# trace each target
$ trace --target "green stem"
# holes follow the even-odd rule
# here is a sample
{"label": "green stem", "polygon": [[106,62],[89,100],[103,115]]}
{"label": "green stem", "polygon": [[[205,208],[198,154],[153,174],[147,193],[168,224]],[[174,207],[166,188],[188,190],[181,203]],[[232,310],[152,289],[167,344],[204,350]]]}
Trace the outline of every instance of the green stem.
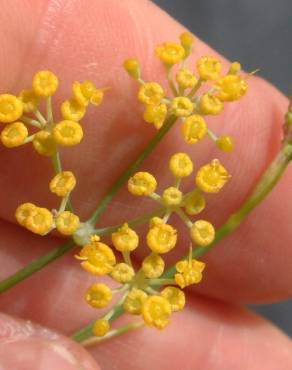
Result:
{"label": "green stem", "polygon": [[54,154],[52,155],[52,159],[53,167],[56,175],[57,174],[59,173],[62,172],[62,167],[61,163],[60,154],[58,150],[56,150]]}
{"label": "green stem", "polygon": [[114,196],[127,181],[134,173],[148,156],[150,155],[174,124],[177,118],[171,114],[162,127],[144,149],[138,157],[126,170],[113,185],[108,192],[103,198],[98,206],[91,216],[89,222],[94,225],[103,212],[111,201]]}
{"label": "green stem", "polygon": [[47,265],[63,255],[73,249],[75,245],[71,240],[65,244],[61,246],[56,248],[46,255],[41,257],[34,261],[30,263],[22,269],[17,272],[8,278],[0,282],[0,294],[11,288],[22,281],[30,276],[34,273],[40,270]]}
{"label": "green stem", "polygon": [[[155,210],[145,214],[144,215],[126,222],[132,227],[138,226],[145,223],[151,219],[153,217],[161,215],[165,210],[164,206]],[[120,223],[120,224],[104,228],[96,229],[94,231],[97,235],[102,236],[108,235],[114,232],[121,227],[124,223]]]}
{"label": "green stem", "polygon": [[137,322],[133,322],[125,325],[121,327],[110,331],[103,337],[91,337],[81,342],[81,344],[85,347],[93,346],[94,345],[98,344],[107,340],[118,336],[131,331],[135,330],[135,329],[143,327],[145,325],[143,321],[139,321]]}
{"label": "green stem", "polygon": [[[192,256],[194,258],[200,257],[211,250],[219,242],[224,238],[229,235],[242,224],[241,223],[251,212],[270,192],[275,186],[277,184],[292,158],[292,145],[288,143],[285,143],[281,150],[261,178],[261,179],[251,194],[238,210],[230,216],[226,222],[217,230],[215,239],[213,243],[207,247],[197,247],[193,249]],[[175,266],[173,266],[163,274],[162,278],[172,278],[176,272]],[[183,259],[187,259],[186,255]]]}

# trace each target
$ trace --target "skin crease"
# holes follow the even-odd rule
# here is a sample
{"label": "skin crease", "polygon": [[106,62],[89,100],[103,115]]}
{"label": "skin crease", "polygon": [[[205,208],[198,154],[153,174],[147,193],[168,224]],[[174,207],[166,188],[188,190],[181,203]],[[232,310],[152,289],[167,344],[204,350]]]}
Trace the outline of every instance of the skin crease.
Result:
{"label": "skin crease", "polygon": [[[176,40],[183,28],[152,4],[143,0],[112,0],[91,2],[79,1],[25,1],[15,0],[12,4],[4,0],[2,6],[0,39],[4,55],[0,71],[1,92],[17,93],[21,88],[29,86],[34,71],[45,68],[53,70],[62,79],[55,105],[70,94],[69,87],[73,80],[92,79],[98,86],[110,86],[103,104],[97,108],[92,108],[84,121],[85,138],[80,146],[62,151],[65,169],[73,169],[79,181],[73,200],[83,216],[87,216],[106,190],[155,133],[153,128],[142,121],[142,108],[136,101],[137,87],[121,69],[122,60],[130,56],[137,56],[141,61],[144,79],[163,82],[163,68],[153,55],[154,46],[166,40]],[[139,370],[150,369],[219,370],[261,369],[287,369],[292,366],[291,344],[289,339],[268,323],[236,306],[189,294],[187,309],[175,316],[170,327],[158,335],[155,330],[144,329],[91,350],[103,369]],[[277,151],[280,145],[282,117],[288,102],[276,89],[258,78],[251,78],[249,94],[238,103],[227,105],[224,114],[209,121],[215,132],[234,135],[237,146],[232,156],[220,153],[207,140],[193,147],[188,147],[182,142],[178,124],[142,168],[159,176],[160,190],[172,180],[165,164],[174,151],[185,150],[195,158],[196,168],[215,157],[222,159],[234,178],[220,194],[208,197],[208,206],[202,217],[214,222],[217,227],[240,205]],[[287,219],[292,213],[290,185],[292,173],[290,168],[278,186],[233,236],[228,238],[206,257],[207,267],[203,282],[195,290],[203,295],[239,303],[272,301],[291,297],[290,244],[292,232]],[[61,240],[55,236],[41,239],[12,224],[14,211],[18,204],[25,201],[31,201],[43,206],[56,207],[56,198],[48,193],[48,183],[53,173],[47,160],[36,155],[29,145],[19,149],[9,150],[0,146],[1,186],[0,200],[1,256],[2,264],[0,277],[4,278],[28,262],[59,244]],[[80,269],[69,255],[0,297],[0,309],[4,312],[34,321],[69,334],[97,316],[83,301],[84,290],[94,279]],[[121,190],[99,225],[111,224],[138,215],[141,207],[151,208],[152,201],[136,199]],[[198,39],[193,60],[204,54],[217,54]],[[181,236],[175,260],[184,252],[186,242]],[[30,163],[29,168],[22,172],[23,163]]]}

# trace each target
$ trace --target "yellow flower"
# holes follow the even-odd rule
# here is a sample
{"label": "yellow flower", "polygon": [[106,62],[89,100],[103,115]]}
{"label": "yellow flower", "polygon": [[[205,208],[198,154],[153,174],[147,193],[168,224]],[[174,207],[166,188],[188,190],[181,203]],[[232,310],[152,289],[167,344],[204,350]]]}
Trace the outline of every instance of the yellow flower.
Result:
{"label": "yellow flower", "polygon": [[183,198],[183,194],[182,193],[178,188],[174,187],[170,187],[165,189],[162,195],[162,199],[165,206],[169,207],[178,206],[180,205]]}
{"label": "yellow flower", "polygon": [[128,189],[131,194],[138,196],[148,196],[155,192],[157,186],[157,182],[154,176],[147,172],[138,172],[128,180]]}
{"label": "yellow flower", "polygon": [[217,97],[222,101],[234,101],[239,99],[246,94],[247,90],[248,90],[248,86],[246,82],[241,76],[235,75],[226,75],[216,82],[215,88],[216,88],[220,91],[217,93]]}
{"label": "yellow flower", "polygon": [[28,136],[28,131],[26,126],[21,122],[16,122],[9,124],[2,130],[1,135],[1,140],[3,145],[9,148],[11,148],[19,146],[23,144]]}
{"label": "yellow flower", "polygon": [[185,57],[189,55],[194,42],[194,37],[191,33],[187,32],[183,32],[180,36],[181,45],[182,45],[185,51]]}
{"label": "yellow flower", "polygon": [[215,230],[213,226],[210,222],[203,220],[197,220],[192,226],[190,230],[191,240],[192,238],[193,242],[200,246],[204,247],[209,245],[214,241],[215,235]]}
{"label": "yellow flower", "polygon": [[185,51],[183,47],[179,44],[171,42],[166,42],[159,46],[155,49],[157,57],[164,63],[170,66],[179,62],[183,60],[185,56]]}
{"label": "yellow flower", "polygon": [[80,121],[84,116],[86,112],[86,107],[83,105],[79,104],[77,100],[73,98],[70,99],[65,101],[64,101],[61,106],[61,110],[62,116],[64,120],[76,121]]}
{"label": "yellow flower", "polygon": [[93,93],[90,98],[90,102],[92,105],[99,106],[102,102],[103,101],[104,93],[102,89],[96,89]]}
{"label": "yellow flower", "polygon": [[49,187],[50,187],[50,191],[54,193],[58,196],[63,197],[69,194],[74,188],[76,184],[76,179],[74,175],[71,171],[63,171],[54,176],[54,177],[51,181]]}
{"label": "yellow flower", "polygon": [[211,163],[204,166],[199,169],[196,176],[196,183],[199,189],[200,189],[204,192],[211,193],[215,193],[219,192],[226,183],[229,180],[230,176],[228,172],[221,164],[218,159],[214,159]]}
{"label": "yellow flower", "polygon": [[217,80],[220,76],[222,66],[220,62],[216,58],[205,56],[207,57],[202,57],[198,60],[197,64],[197,68],[201,79],[204,80]]}
{"label": "yellow flower", "polygon": [[50,71],[45,70],[37,72],[34,76],[32,84],[34,93],[38,96],[43,97],[48,97],[53,95],[56,91],[58,87],[59,82],[57,76],[53,73]]}
{"label": "yellow flower", "polygon": [[36,151],[40,154],[46,156],[52,156],[56,151],[56,144],[52,135],[52,134],[46,131],[43,130],[36,133],[33,140],[33,146]]}
{"label": "yellow flower", "polygon": [[142,85],[139,90],[138,95],[138,99],[143,103],[149,105],[154,105],[159,104],[161,100],[164,96],[164,91],[163,89],[158,83],[154,82],[150,82]]}
{"label": "yellow flower", "polygon": [[169,165],[170,170],[175,177],[180,178],[189,176],[192,173],[193,169],[193,163],[190,157],[185,153],[177,153],[172,156],[170,160]]}
{"label": "yellow flower", "polygon": [[240,72],[241,68],[241,64],[238,62],[234,62],[232,63],[231,63],[228,74],[233,75],[235,75]]}
{"label": "yellow flower", "polygon": [[13,122],[17,120],[22,116],[23,112],[23,105],[20,99],[19,100],[16,96],[9,94],[0,94],[0,122],[7,123]]}
{"label": "yellow flower", "polygon": [[131,58],[126,60],[125,60],[123,64],[124,68],[130,76],[136,80],[138,80],[140,77],[140,66],[138,60],[133,58]]}
{"label": "yellow flower", "polygon": [[185,141],[189,144],[194,144],[198,142],[200,140],[206,135],[208,130],[207,125],[204,119],[204,118],[199,115],[192,115],[188,117],[187,117],[183,123],[182,128],[182,133]]}
{"label": "yellow flower", "polygon": [[191,115],[193,111],[194,107],[193,103],[192,102],[189,98],[181,96],[179,97],[175,97],[171,102],[171,108],[174,114],[179,117],[185,117]]}
{"label": "yellow flower", "polygon": [[82,139],[83,135],[83,131],[82,128],[77,122],[68,120],[64,120],[56,124],[56,125],[53,130],[53,136],[57,144],[65,146],[72,146],[74,145],[79,144]]}
{"label": "yellow flower", "polygon": [[34,233],[41,235],[45,235],[46,234],[52,230],[54,226],[54,222],[52,213],[47,209],[46,208],[34,207],[36,208],[32,209],[27,218],[26,217],[25,226],[26,228]]}
{"label": "yellow flower", "polygon": [[124,225],[111,235],[112,241],[113,244],[118,251],[125,252],[130,252],[134,250],[138,247],[139,241],[139,239],[138,234],[125,223]]}
{"label": "yellow flower", "polygon": [[234,147],[234,142],[232,137],[230,136],[224,135],[220,137],[219,137],[216,141],[217,146],[223,151],[228,153],[233,151]]}
{"label": "yellow flower", "polygon": [[116,281],[123,284],[131,281],[135,275],[135,272],[133,268],[127,264],[125,263],[119,263],[115,265],[112,272],[111,273],[111,277]]}
{"label": "yellow flower", "polygon": [[147,298],[147,294],[142,290],[141,289],[133,288],[128,294],[123,304],[123,307],[125,311],[129,313],[134,315],[138,315],[141,314],[142,309],[142,305],[143,305]]}
{"label": "yellow flower", "polygon": [[173,312],[182,310],[184,308],[185,304],[185,295],[183,291],[178,288],[174,287],[165,287],[161,292],[161,296],[167,299],[171,305],[171,309]]}
{"label": "yellow flower", "polygon": [[95,321],[92,331],[94,336],[98,337],[102,337],[104,336],[109,332],[110,328],[110,324],[108,320],[104,319],[99,319]]}
{"label": "yellow flower", "polygon": [[184,288],[190,285],[199,283],[202,279],[202,273],[205,267],[205,263],[202,262],[195,259],[193,259],[189,261],[186,260],[177,262],[176,265],[176,270],[179,272],[175,274],[175,280],[178,286],[183,289]]}
{"label": "yellow flower", "polygon": [[206,204],[204,196],[203,196],[199,190],[196,190],[186,195],[183,201],[185,210],[187,214],[192,216],[198,214],[204,210]]}
{"label": "yellow flower", "polygon": [[161,296],[156,296],[154,295],[147,298],[147,300],[143,303],[142,310],[142,314],[144,321],[147,325],[152,326],[158,329],[164,329],[168,325],[172,310],[171,309],[171,305],[167,299]]}
{"label": "yellow flower", "polygon": [[147,234],[147,244],[151,250],[155,253],[163,254],[168,252],[175,247],[177,240],[177,230],[170,225],[166,224],[158,224],[158,225],[151,227]]}
{"label": "yellow flower", "polygon": [[87,245],[82,248],[79,254],[76,258],[82,261],[80,266],[90,273],[94,275],[106,275],[112,272],[113,267],[116,263],[116,259],[114,254],[110,247],[105,244],[98,241],[94,241]]}
{"label": "yellow flower", "polygon": [[200,110],[201,114],[208,115],[217,115],[221,113],[223,111],[224,107],[223,103],[215,96],[211,94],[207,93],[203,94],[200,100]]}
{"label": "yellow flower", "polygon": [[161,276],[164,271],[165,265],[165,263],[163,259],[159,255],[155,254],[151,254],[144,259],[142,263],[142,269],[144,273],[147,278],[157,278]]}
{"label": "yellow flower", "polygon": [[18,98],[20,99],[23,104],[23,110],[25,113],[29,113],[34,111],[37,109],[39,102],[39,97],[31,90],[22,90],[19,95]]}
{"label": "yellow flower", "polygon": [[159,104],[157,105],[146,105],[146,108],[144,112],[144,120],[149,123],[153,123],[156,128],[156,129],[160,129],[162,126],[164,122],[167,115],[167,108],[166,104]]}
{"label": "yellow flower", "polygon": [[26,203],[22,204],[16,209],[15,216],[17,220],[18,223],[23,226],[26,226],[26,221],[27,219],[35,209],[36,207],[34,204],[30,203]]}
{"label": "yellow flower", "polygon": [[89,289],[87,291],[85,295],[86,300],[89,305],[95,308],[103,308],[107,306],[111,300],[112,298],[112,292],[110,288],[106,285],[102,283],[96,283],[92,285],[91,285]]}
{"label": "yellow flower", "polygon": [[64,235],[71,235],[75,233],[79,227],[80,223],[79,217],[71,212],[67,211],[64,211],[59,214],[56,219],[56,227],[59,232]]}
{"label": "yellow flower", "polygon": [[197,79],[193,73],[192,72],[192,71],[186,68],[181,68],[176,75],[176,80],[178,84],[182,89],[193,88],[197,83]]}

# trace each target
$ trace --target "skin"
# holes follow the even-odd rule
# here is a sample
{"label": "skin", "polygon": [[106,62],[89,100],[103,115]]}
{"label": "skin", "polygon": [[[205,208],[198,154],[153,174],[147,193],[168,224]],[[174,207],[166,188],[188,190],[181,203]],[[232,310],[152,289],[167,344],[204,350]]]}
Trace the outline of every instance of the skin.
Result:
{"label": "skin", "polygon": [[[4,368],[33,369],[71,368],[120,370],[169,369],[202,370],[284,369],[292,368],[292,348],[290,339],[269,323],[238,305],[249,302],[271,302],[291,297],[291,245],[292,231],[289,221],[292,213],[291,172],[290,167],[277,187],[232,236],[223,241],[206,257],[207,267],[202,284],[189,291],[187,309],[173,317],[171,325],[158,335],[155,330],[146,328],[113,340],[91,349],[90,353],[63,337],[33,325],[27,331],[27,318],[67,336],[96,317],[96,312],[85,304],[83,296],[86,289],[95,279],[83,272],[70,253],[36,275],[1,296],[0,309],[5,315],[0,314],[0,363]],[[75,80],[93,79],[97,86],[110,86],[103,104],[97,108],[91,108],[83,123],[85,136],[80,146],[62,150],[63,168],[73,170],[79,180],[73,201],[82,218],[87,217],[106,190],[139,152],[154,134],[153,128],[142,121],[142,108],[136,100],[137,87],[121,68],[122,61],[129,56],[137,56],[141,62],[144,79],[164,83],[162,66],[153,55],[154,47],[164,41],[177,39],[184,28],[148,1],[121,0],[79,1],[16,1],[2,1],[0,42],[3,53],[0,70],[1,92],[17,93],[20,89],[30,86],[32,75],[39,69],[50,69],[60,77],[61,85],[55,100],[57,104],[70,95],[69,85]],[[218,134],[223,133],[234,136],[237,148],[232,155],[222,154],[206,140],[194,147],[183,144],[177,125],[142,168],[157,175],[162,188],[169,184],[170,178],[167,166],[168,157],[176,151],[187,151],[195,160],[196,168],[215,157],[221,159],[234,177],[219,195],[208,197],[208,206],[202,217],[220,226],[231,212],[244,201],[258,179],[279,149],[283,116],[287,107],[287,99],[270,84],[254,76],[249,82],[249,94],[239,102],[228,105],[222,115],[208,121]],[[1,279],[63,242],[58,236],[41,238],[31,234],[14,224],[14,211],[18,204],[29,201],[51,208],[56,207],[56,198],[48,192],[48,183],[53,174],[49,160],[36,155],[29,145],[20,149],[9,150],[0,146],[0,164],[2,171],[0,182],[0,233]],[[122,221],[140,214],[140,201],[134,198],[122,190],[99,222],[101,226]],[[200,55],[218,55],[198,39],[190,67]],[[187,239],[181,236],[174,260],[186,252]],[[68,361],[51,364],[56,353],[61,357],[55,361]],[[52,342],[63,350],[51,349]],[[226,71],[228,62],[221,57]],[[147,201],[142,204],[151,207],[152,203]],[[134,255],[139,261],[139,252]],[[68,353],[73,356],[69,362]]]}

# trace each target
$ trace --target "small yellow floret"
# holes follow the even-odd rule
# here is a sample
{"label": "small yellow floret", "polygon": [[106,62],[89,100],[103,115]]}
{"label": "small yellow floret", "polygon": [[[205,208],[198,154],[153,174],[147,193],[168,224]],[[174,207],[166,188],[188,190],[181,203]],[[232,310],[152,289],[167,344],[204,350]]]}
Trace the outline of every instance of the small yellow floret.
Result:
{"label": "small yellow floret", "polygon": [[183,32],[180,36],[181,45],[182,45],[185,50],[185,56],[188,56],[190,54],[191,50],[192,47],[195,40],[194,36],[191,33],[187,32]]}
{"label": "small yellow floret", "polygon": [[241,64],[238,62],[235,62],[231,63],[228,73],[228,74],[233,75],[235,75],[240,72],[241,68]]}
{"label": "small yellow floret", "polygon": [[187,214],[192,216],[198,214],[204,210],[206,204],[205,199],[200,190],[196,190],[186,195],[183,201],[185,210]]}
{"label": "small yellow floret", "polygon": [[204,80],[217,80],[220,76],[221,71],[222,67],[221,63],[215,58],[206,56],[199,59],[197,63],[197,68],[201,79]]}
{"label": "small yellow floret", "polygon": [[39,102],[39,97],[31,90],[22,90],[19,95],[18,97],[21,101],[23,104],[23,111],[27,113],[29,113],[34,111],[37,109]]}
{"label": "small yellow floret", "polygon": [[157,186],[157,182],[154,176],[147,172],[138,172],[131,177],[128,182],[128,189],[131,194],[138,196],[148,196],[155,192]]}
{"label": "small yellow floret", "polygon": [[169,166],[170,170],[175,177],[180,178],[189,176],[192,173],[193,169],[193,163],[190,157],[185,153],[175,153],[170,159]]}
{"label": "small yellow floret", "polygon": [[90,103],[95,106],[99,106],[102,102],[104,97],[104,90],[100,89],[96,89],[93,93],[90,98]]}
{"label": "small yellow floret", "polygon": [[202,262],[195,259],[193,259],[189,261],[186,260],[180,261],[176,263],[176,270],[179,272],[175,274],[175,280],[178,286],[183,289],[185,287],[190,285],[199,283],[202,279],[202,273],[205,267],[205,263]]}
{"label": "small yellow floret", "polygon": [[86,107],[83,105],[79,104],[77,100],[73,98],[70,99],[65,101],[64,101],[61,106],[61,110],[62,116],[64,120],[79,121],[83,118],[86,112]]}
{"label": "small yellow floret", "polygon": [[147,300],[143,303],[142,310],[142,315],[145,323],[150,326],[154,327],[158,329],[164,329],[168,325],[172,310],[171,309],[171,305],[167,299],[161,296],[154,296],[147,297]]}
{"label": "small yellow floret", "polygon": [[46,234],[52,230],[54,226],[54,222],[52,213],[47,209],[45,208],[35,207],[30,213],[26,219],[25,226],[26,228],[34,233],[41,235],[45,235]]}
{"label": "small yellow floret", "polygon": [[213,226],[210,222],[203,220],[197,220],[192,226],[190,230],[190,235],[193,242],[200,246],[204,247],[209,245],[214,241],[215,235],[215,230]]}
{"label": "small yellow floret", "polygon": [[123,64],[124,68],[130,76],[136,80],[138,80],[140,77],[140,66],[138,60],[133,58],[131,58],[126,60],[125,60]]}
{"label": "small yellow floret", "polygon": [[11,148],[19,146],[23,144],[28,136],[28,131],[26,126],[21,122],[16,122],[9,124],[2,130],[1,135],[1,141],[3,145],[9,148]]}
{"label": "small yellow floret", "polygon": [[201,167],[197,173],[196,178],[196,183],[199,189],[200,189],[204,192],[211,193],[215,193],[219,192],[229,179],[230,175],[227,170],[223,167],[218,159],[214,159],[211,163]]}
{"label": "small yellow floret", "polygon": [[40,154],[46,156],[52,156],[56,151],[56,144],[54,139],[51,133],[43,130],[36,133],[33,140],[33,146],[36,151]]}
{"label": "small yellow floret", "polygon": [[186,68],[181,68],[176,75],[176,80],[180,88],[181,87],[182,89],[193,88],[197,83],[197,79],[193,73],[192,72],[192,71]]}
{"label": "small yellow floret", "polygon": [[99,319],[95,321],[92,331],[93,335],[97,337],[103,337],[109,332],[110,328],[110,324],[108,320],[104,319]]}
{"label": "small yellow floret", "polygon": [[203,138],[204,138],[207,133],[208,130],[207,125],[204,119],[204,118],[199,115],[192,115],[188,117],[187,117],[183,123],[181,128],[184,139],[188,144],[194,144],[196,143]]}
{"label": "small yellow floret", "polygon": [[180,289],[175,287],[165,287],[161,292],[161,296],[167,299],[171,305],[171,308],[173,312],[182,310],[184,308],[186,300],[185,301],[185,296],[184,292]]}
{"label": "small yellow floret", "polygon": [[182,193],[178,188],[174,187],[170,187],[168,188],[167,188],[163,191],[162,198],[164,205],[168,207],[179,206],[181,203],[183,198],[183,194]]}
{"label": "small yellow floret", "polygon": [[7,123],[13,122],[17,120],[22,116],[23,112],[23,105],[20,99],[19,100],[16,96],[9,94],[0,94],[0,122]]}
{"label": "small yellow floret", "polygon": [[221,113],[223,111],[224,107],[223,103],[215,96],[211,94],[207,93],[203,94],[200,100],[200,113],[206,115],[217,115]]}
{"label": "small yellow floret", "polygon": [[165,120],[167,113],[167,108],[166,104],[160,104],[156,105],[146,105],[146,108],[144,112],[144,120],[149,123],[153,123],[156,129],[160,129],[162,126]]}
{"label": "small yellow floret", "polygon": [[138,99],[143,103],[149,105],[155,105],[159,104],[161,100],[164,96],[164,91],[163,89],[158,83],[154,82],[148,82],[150,83],[146,83],[140,87],[138,94]]}
{"label": "small yellow floret", "polygon": [[86,300],[89,305],[95,308],[103,308],[107,306],[111,300],[112,298],[112,292],[110,288],[106,285],[102,283],[96,283],[92,285],[91,285],[89,289],[87,291],[85,295]]}
{"label": "small yellow floret", "polygon": [[34,93],[38,96],[43,97],[48,97],[53,95],[56,91],[58,87],[59,82],[57,76],[53,73],[50,71],[44,70],[36,73],[33,78],[32,84]]}
{"label": "small yellow floret", "polygon": [[154,253],[163,254],[168,252],[174,248],[176,244],[177,240],[177,230],[172,227],[171,225],[167,224],[158,224],[158,225],[151,227],[147,234],[147,244]]}
{"label": "small yellow floret", "polygon": [[116,259],[114,254],[110,247],[105,244],[98,241],[93,241],[87,245],[82,248],[79,254],[76,258],[82,261],[81,263],[81,267],[90,273],[94,275],[107,275],[113,271],[113,267],[116,263]]}
{"label": "small yellow floret", "polygon": [[123,284],[131,281],[135,275],[135,272],[133,268],[127,264],[125,263],[119,263],[115,265],[112,272],[111,273],[111,277],[116,281]]}
{"label": "small yellow floret", "polygon": [[128,294],[123,304],[123,307],[125,310],[127,312],[134,315],[138,315],[141,314],[142,308],[142,307],[148,296],[147,295],[143,290],[135,288],[133,288]]}
{"label": "small yellow floret", "polygon": [[160,256],[156,254],[151,254],[144,259],[142,263],[142,269],[144,273],[147,278],[158,278],[162,275],[163,271],[164,273],[165,263],[161,256]]}
{"label": "small yellow floret", "polygon": [[67,211],[64,211],[57,216],[55,223],[56,223],[56,227],[59,232],[64,235],[71,235],[75,233],[79,227],[80,226],[80,222],[79,217],[71,212]]}
{"label": "small yellow floret", "polygon": [[241,76],[235,75],[227,75],[222,78],[216,82],[215,88],[216,88],[220,91],[217,93],[217,97],[222,101],[234,101],[239,99],[247,93],[248,87],[247,83]]}
{"label": "small yellow floret", "polygon": [[161,61],[165,64],[169,66],[170,66],[177,63],[181,61],[185,58],[185,51],[183,46],[179,44],[171,42],[166,42],[159,46],[155,49],[156,54]]}
{"label": "small yellow floret", "polygon": [[185,117],[191,115],[193,111],[194,107],[193,103],[192,102],[189,98],[180,96],[181,97],[175,97],[171,102],[171,108],[173,112],[173,114],[179,117]]}
{"label": "small yellow floret", "polygon": [[63,171],[54,176],[49,185],[50,191],[54,193],[58,196],[63,197],[69,194],[74,188],[76,184],[76,179],[74,175],[71,171]]}
{"label": "small yellow floret", "polygon": [[230,136],[224,135],[220,137],[219,137],[216,142],[217,146],[223,151],[228,153],[233,151],[234,147],[234,142],[232,137]]}
{"label": "small yellow floret", "polygon": [[72,146],[76,145],[80,143],[83,137],[83,131],[81,126],[77,122],[68,120],[64,120],[56,124],[56,125],[53,130],[53,136],[57,144],[65,146]]}
{"label": "small yellow floret", "polygon": [[111,235],[112,242],[115,247],[118,251],[125,252],[130,252],[134,250],[138,247],[139,241],[139,239],[138,234],[125,223],[124,225]]}
{"label": "small yellow floret", "polygon": [[34,204],[30,203],[25,203],[23,204],[22,204],[16,209],[15,216],[19,224],[23,226],[26,226],[26,221],[27,219],[35,209],[36,207]]}

